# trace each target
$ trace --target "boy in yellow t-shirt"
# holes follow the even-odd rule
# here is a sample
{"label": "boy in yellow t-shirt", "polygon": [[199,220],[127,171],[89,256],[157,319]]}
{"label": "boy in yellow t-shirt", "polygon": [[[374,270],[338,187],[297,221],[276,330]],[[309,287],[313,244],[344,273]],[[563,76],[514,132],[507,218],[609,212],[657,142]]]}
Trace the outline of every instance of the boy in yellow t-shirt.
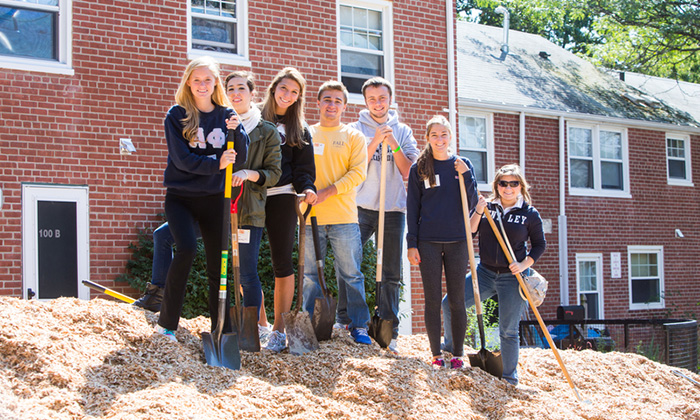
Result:
{"label": "boy in yellow t-shirt", "polygon": [[[347,90],[341,82],[330,81],[323,84],[319,90],[317,101],[320,111],[320,122],[310,127],[315,154],[317,200],[314,204],[319,226],[321,254],[325,256],[328,240],[334,251],[339,298],[337,313],[337,322],[348,327],[355,342],[363,344],[372,344],[366,330],[370,315],[365,298],[364,277],[361,271],[362,247],[354,189],[366,178],[367,157],[365,137],[358,131],[340,122],[347,103]],[[322,296],[316,269],[314,245],[312,241],[306,241],[303,300],[305,309],[313,316],[315,299]],[[311,236],[310,226],[306,225],[307,237]]]}

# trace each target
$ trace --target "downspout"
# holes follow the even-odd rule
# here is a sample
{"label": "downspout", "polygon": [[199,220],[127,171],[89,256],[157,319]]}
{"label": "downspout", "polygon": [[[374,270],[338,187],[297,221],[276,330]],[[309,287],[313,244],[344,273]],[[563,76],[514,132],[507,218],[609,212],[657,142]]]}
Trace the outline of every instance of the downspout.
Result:
{"label": "downspout", "polygon": [[519,113],[520,118],[519,123],[520,123],[519,130],[519,164],[521,168],[523,175],[525,175],[526,168],[525,167],[525,137],[526,139],[525,132],[526,125],[525,122],[525,115],[524,111]]}
{"label": "downspout", "polygon": [[566,176],[565,131],[565,121],[563,116],[559,116],[559,179],[559,214],[558,218],[559,262],[560,298],[560,304],[564,306],[569,305],[569,290],[568,265],[567,221],[565,203],[566,191]]}
{"label": "downspout", "polygon": [[[457,132],[456,90],[456,79],[455,56],[456,52],[454,38],[454,22],[456,11],[452,0],[446,0],[446,16],[447,50],[448,91],[449,120],[455,133]],[[456,138],[453,137],[451,146],[456,152]]]}

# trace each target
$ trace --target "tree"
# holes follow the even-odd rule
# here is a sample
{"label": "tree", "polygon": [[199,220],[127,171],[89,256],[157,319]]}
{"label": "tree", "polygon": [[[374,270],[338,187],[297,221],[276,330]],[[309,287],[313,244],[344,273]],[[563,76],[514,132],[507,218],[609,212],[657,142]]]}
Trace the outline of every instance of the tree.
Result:
{"label": "tree", "polygon": [[480,23],[497,26],[501,24],[503,17],[493,11],[501,3],[510,10],[511,28],[525,32],[538,34],[565,48],[588,58],[598,65],[615,69],[632,71],[700,83],[700,26],[695,24],[700,18],[700,2],[687,0],[670,1],[665,0],[505,0],[501,2],[490,0],[457,0],[457,7],[463,18]]}

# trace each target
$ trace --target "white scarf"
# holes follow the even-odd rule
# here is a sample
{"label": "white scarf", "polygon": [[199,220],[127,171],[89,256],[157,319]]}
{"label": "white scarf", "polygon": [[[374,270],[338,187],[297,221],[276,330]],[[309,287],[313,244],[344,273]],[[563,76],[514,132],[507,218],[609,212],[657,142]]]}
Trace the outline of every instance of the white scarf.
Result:
{"label": "white scarf", "polygon": [[257,125],[261,119],[261,112],[258,107],[253,104],[252,103],[250,109],[245,113],[239,114],[244,128],[249,135]]}

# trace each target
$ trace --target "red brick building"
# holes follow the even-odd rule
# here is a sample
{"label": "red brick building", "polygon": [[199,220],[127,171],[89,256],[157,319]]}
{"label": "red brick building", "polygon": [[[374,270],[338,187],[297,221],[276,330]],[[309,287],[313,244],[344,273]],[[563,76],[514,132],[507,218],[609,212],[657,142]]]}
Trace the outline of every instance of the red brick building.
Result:
{"label": "red brick building", "polygon": [[[0,0],[0,114],[0,136],[7,149],[0,157],[0,189],[3,199],[0,222],[0,295],[29,297],[30,291],[42,299],[63,295],[89,297],[89,291],[78,282],[85,277],[134,296],[137,292],[113,280],[124,271],[129,255],[128,244],[136,239],[137,228],[156,228],[163,210],[164,188],[161,181],[167,154],[162,125],[188,60],[206,53],[220,60],[225,72],[239,68],[252,69],[257,75],[260,99],[275,72],[286,66],[295,66],[307,77],[307,120],[317,122],[316,91],[323,81],[341,78],[356,93],[363,80],[377,73],[394,82],[396,106],[403,120],[422,138],[424,123],[435,113],[443,113],[455,103],[454,82],[453,40],[454,6],[451,1],[422,2],[409,0],[268,1],[248,0],[165,2],[54,0],[41,5]],[[353,94],[343,122],[352,122],[363,105],[360,94]],[[121,139],[129,139],[136,150],[131,154],[121,154]],[[420,298],[420,282],[414,283],[413,297]],[[419,322],[421,308],[415,310]]]}

